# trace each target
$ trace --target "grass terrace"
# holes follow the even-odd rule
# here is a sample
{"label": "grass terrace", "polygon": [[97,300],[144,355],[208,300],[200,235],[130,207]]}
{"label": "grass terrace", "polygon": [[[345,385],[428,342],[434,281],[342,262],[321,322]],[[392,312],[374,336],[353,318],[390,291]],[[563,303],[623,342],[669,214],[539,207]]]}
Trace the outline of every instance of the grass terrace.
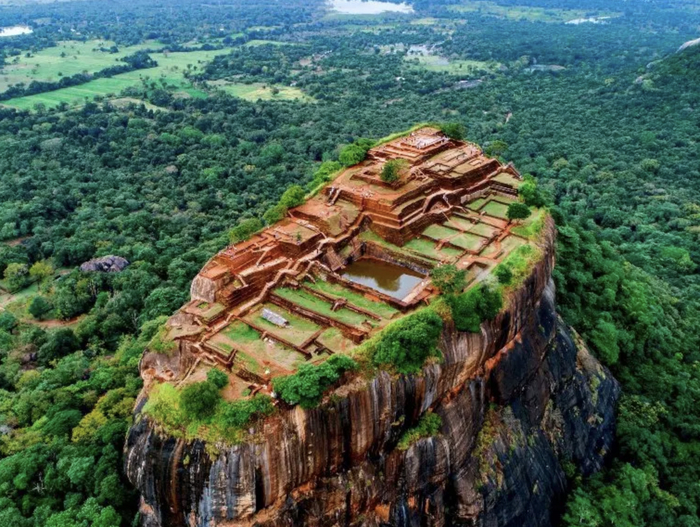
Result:
{"label": "grass terrace", "polygon": [[[300,346],[323,328],[312,321],[294,314],[283,308],[269,304],[265,304],[258,307],[253,311],[243,318],[244,320],[269,333],[270,335],[278,337],[298,346]],[[282,327],[272,323],[262,317],[262,310],[266,308],[272,311],[286,319],[289,323],[289,325]]]}
{"label": "grass terrace", "polygon": [[289,288],[284,287],[275,289],[274,293],[283,298],[313,312],[348,325],[359,327],[365,322],[369,322],[372,326],[376,326],[376,321],[365,315],[349,309],[345,307],[333,311],[331,303],[307,291],[300,289],[297,290]]}
{"label": "grass terrace", "polygon": [[327,281],[318,280],[314,283],[309,281],[303,283],[304,286],[335,298],[340,298],[344,299],[353,305],[376,314],[387,320],[393,318],[399,314],[398,310],[387,304],[369,299],[363,295],[353,290],[346,288],[339,284],[335,284]]}

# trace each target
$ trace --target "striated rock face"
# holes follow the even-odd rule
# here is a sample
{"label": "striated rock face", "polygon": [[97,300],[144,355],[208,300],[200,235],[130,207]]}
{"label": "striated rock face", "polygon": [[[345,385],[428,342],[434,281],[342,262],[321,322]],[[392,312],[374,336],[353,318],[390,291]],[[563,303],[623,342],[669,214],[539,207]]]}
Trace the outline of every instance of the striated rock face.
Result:
{"label": "striated rock face", "polygon": [[[210,456],[203,442],[188,443],[159,434],[148,419],[138,417],[127,438],[126,473],[142,494],[143,525],[150,527],[209,526],[393,526],[397,527],[459,525],[508,526],[549,526],[558,517],[567,485],[565,467],[588,474],[600,468],[613,440],[615,404],[619,394],[618,384],[556,315],[551,271],[554,261],[550,242],[545,257],[498,318],[483,325],[481,334],[465,334],[446,327],[440,344],[445,361],[425,367],[420,376],[393,376],[382,372],[372,380],[350,379],[317,409],[280,411],[253,430],[250,443],[220,448],[217,457]],[[440,435],[420,440],[404,451],[395,448],[399,439],[429,408],[442,417]]]}

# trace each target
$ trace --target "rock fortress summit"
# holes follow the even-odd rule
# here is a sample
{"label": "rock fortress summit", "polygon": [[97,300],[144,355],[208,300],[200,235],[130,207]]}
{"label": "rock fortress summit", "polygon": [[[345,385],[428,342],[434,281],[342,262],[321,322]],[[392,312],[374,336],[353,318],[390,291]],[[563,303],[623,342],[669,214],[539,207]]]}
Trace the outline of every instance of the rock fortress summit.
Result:
{"label": "rock fortress summit", "polygon": [[[315,196],[288,211],[283,220],[216,254],[192,281],[191,300],[162,326],[140,363],[144,385],[126,447],[126,472],[141,492],[144,526],[344,525],[439,526],[445,525],[550,526],[566,488],[565,466],[587,474],[599,469],[612,441],[618,385],[556,314],[551,273],[554,262],[554,226],[545,209],[535,209],[527,220],[513,223],[506,216],[510,204],[518,202],[522,178],[515,168],[485,155],[477,145],[449,138],[436,128],[423,127],[370,149],[363,162],[342,171]],[[150,408],[166,405],[167,396],[203,380],[214,367],[228,376],[222,399],[235,405],[266,398],[276,408],[247,420],[235,435],[207,433],[221,424],[183,425]],[[389,363],[379,367],[366,359],[368,349],[398,326],[419,327],[412,317],[428,308],[442,317],[436,354],[415,373],[400,374]],[[431,278],[432,271],[448,264],[466,275],[460,296],[495,283],[496,270],[507,266],[515,278],[497,286],[504,299],[499,312],[470,331],[462,331]],[[277,380],[328,362],[335,356],[353,357],[363,366],[340,374],[317,405],[291,405],[276,393]],[[396,168],[394,177],[381,177],[392,162]]]}

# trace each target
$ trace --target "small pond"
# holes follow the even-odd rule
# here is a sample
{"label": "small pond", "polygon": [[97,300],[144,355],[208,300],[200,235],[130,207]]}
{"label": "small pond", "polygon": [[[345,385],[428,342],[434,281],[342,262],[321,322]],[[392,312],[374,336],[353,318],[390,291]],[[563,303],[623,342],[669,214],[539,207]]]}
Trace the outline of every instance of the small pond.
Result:
{"label": "small pond", "polygon": [[401,300],[407,296],[425,277],[421,274],[410,269],[392,264],[384,261],[370,258],[362,258],[348,265],[342,273],[343,277],[354,282],[374,289],[394,298]]}
{"label": "small pond", "polygon": [[332,10],[338,13],[358,15],[367,14],[378,14],[386,12],[413,13],[413,9],[410,4],[404,3],[397,4],[393,3],[371,0],[366,1],[360,0],[328,0]]}
{"label": "small pond", "polygon": [[16,25],[18,26],[4,27],[0,28],[0,37],[6,37],[15,36],[32,33],[33,31],[30,27],[26,26]]}

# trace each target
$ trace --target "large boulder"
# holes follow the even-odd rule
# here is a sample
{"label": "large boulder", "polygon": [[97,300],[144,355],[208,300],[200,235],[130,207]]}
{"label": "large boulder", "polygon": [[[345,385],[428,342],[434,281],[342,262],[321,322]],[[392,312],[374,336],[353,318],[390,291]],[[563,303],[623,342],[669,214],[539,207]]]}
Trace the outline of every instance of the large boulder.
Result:
{"label": "large boulder", "polygon": [[120,272],[126,268],[130,263],[124,257],[110,255],[90,260],[84,263],[80,266],[80,270],[84,272]]}

